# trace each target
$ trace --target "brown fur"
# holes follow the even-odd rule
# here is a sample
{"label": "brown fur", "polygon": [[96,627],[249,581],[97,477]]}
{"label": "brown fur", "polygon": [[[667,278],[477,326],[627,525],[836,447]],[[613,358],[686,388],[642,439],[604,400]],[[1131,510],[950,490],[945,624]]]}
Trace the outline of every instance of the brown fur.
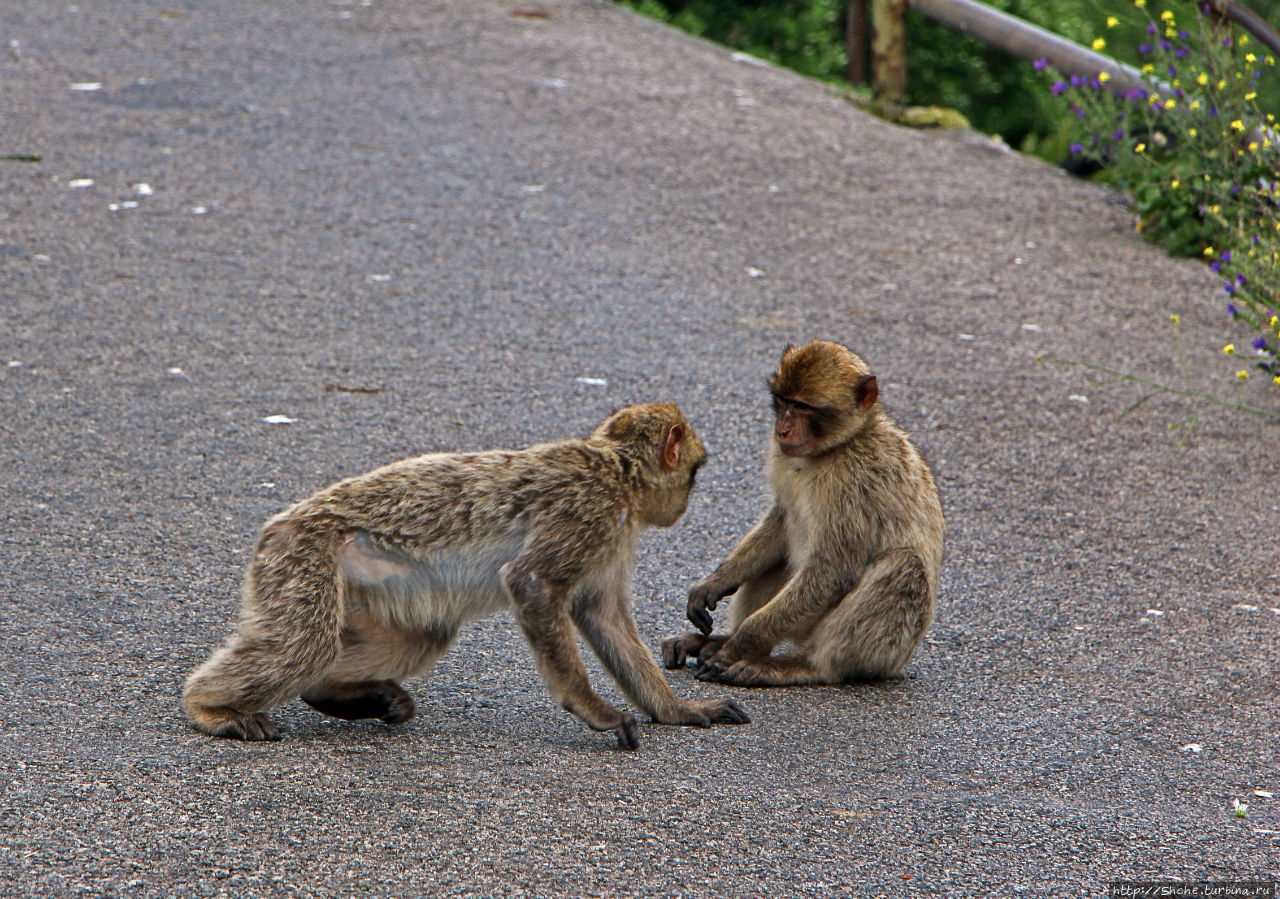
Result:
{"label": "brown fur", "polygon": [[198,728],[213,735],[251,740],[279,738],[265,711],[299,696],[320,711],[342,718],[379,718],[390,725],[412,717],[413,701],[397,681],[429,671],[466,621],[512,607],[553,697],[594,729],[612,731],[624,748],[637,745],[637,724],[632,716],[612,708],[591,689],[573,635],[575,625],[631,700],[658,722],[674,724],[744,723],[748,717],[729,699],[690,703],[675,696],[638,633],[630,610],[629,581],[636,539],[644,527],[673,525],[685,510],[696,471],[706,458],[701,442],[675,405],[657,403],[620,409],[584,440],[570,440],[514,451],[429,455],[407,459],[331,485],[267,521],[245,576],[238,631],[189,677],[183,695],[188,715]]}
{"label": "brown fur", "polygon": [[[932,620],[943,550],[944,523],[936,487],[924,459],[878,403],[875,376],[860,357],[838,344],[817,340],[800,348],[788,347],[771,382],[778,419],[769,447],[769,474],[775,496],[772,508],[711,575],[694,587],[688,601],[689,618],[701,631],[667,639],[661,648],[666,667],[680,667],[689,659],[698,660],[700,678],[742,685],[828,683],[895,676],[902,671]],[[712,611],[720,599],[733,593],[729,634],[710,635]],[[775,656],[774,649],[789,641],[796,651]]]}

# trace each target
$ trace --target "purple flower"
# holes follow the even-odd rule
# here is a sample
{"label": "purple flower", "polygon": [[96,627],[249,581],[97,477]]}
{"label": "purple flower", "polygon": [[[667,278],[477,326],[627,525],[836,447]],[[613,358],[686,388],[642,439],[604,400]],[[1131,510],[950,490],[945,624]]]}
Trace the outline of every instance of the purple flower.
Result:
{"label": "purple flower", "polygon": [[1189,47],[1183,46],[1179,46],[1175,51],[1175,56],[1178,58],[1184,58],[1189,55],[1190,51]]}
{"label": "purple flower", "polygon": [[1251,243],[1255,245],[1259,244],[1259,238],[1256,234],[1251,237]]}
{"label": "purple flower", "polygon": [[1070,79],[1071,86],[1076,87],[1081,86],[1084,82],[1080,75],[1072,75]]}
{"label": "purple flower", "polygon": [[1245,286],[1247,283],[1247,279],[1243,274],[1237,273],[1236,277],[1236,281],[1239,286]]}
{"label": "purple flower", "polygon": [[1264,350],[1266,347],[1266,340],[1262,337],[1258,337],[1253,341],[1252,345],[1255,350],[1260,351]]}
{"label": "purple flower", "polygon": [[1036,71],[1041,71],[1045,69],[1049,66],[1049,61],[1045,58],[1040,58],[1033,61],[1033,66]]}
{"label": "purple flower", "polygon": [[1220,273],[1221,271],[1222,265],[1221,261],[1216,260],[1210,264],[1211,270],[1215,273]]}
{"label": "purple flower", "polygon": [[1158,26],[1153,22],[1148,24],[1147,29],[1147,33],[1155,35],[1158,31]]}
{"label": "purple flower", "polygon": [[1232,253],[1228,250],[1221,253],[1221,261],[1225,263],[1231,261],[1232,257]]}
{"label": "purple flower", "polygon": [[1139,52],[1142,54],[1146,54],[1151,52],[1152,48],[1150,44],[1145,43],[1141,43],[1138,48]]}
{"label": "purple flower", "polygon": [[[1236,286],[1232,283],[1229,282],[1224,285],[1224,290],[1229,294],[1234,294],[1236,291]],[[1233,316],[1237,315],[1237,311],[1233,304],[1228,304],[1228,312]]]}
{"label": "purple flower", "polygon": [[1234,196],[1238,195],[1241,189],[1239,185],[1233,185],[1230,192]]}
{"label": "purple flower", "polygon": [[1180,29],[1177,33],[1178,38],[1184,41],[1188,40],[1188,32],[1184,29]]}
{"label": "purple flower", "polygon": [[1067,82],[1057,81],[1051,87],[1051,94],[1055,95],[1059,95],[1065,92],[1068,88]]}
{"label": "purple flower", "polygon": [[1171,44],[1167,39],[1161,38],[1159,42],[1160,49],[1167,51],[1171,48]]}
{"label": "purple flower", "polygon": [[1113,140],[1120,141],[1124,136],[1124,129],[1117,129],[1112,133]]}
{"label": "purple flower", "polygon": [[1177,68],[1173,65],[1169,65],[1167,68],[1168,73],[1171,78],[1177,78]]}
{"label": "purple flower", "polygon": [[1092,88],[1097,89],[1101,88],[1102,84],[1099,78],[1093,77],[1089,83]]}
{"label": "purple flower", "polygon": [[1218,110],[1216,107],[1212,107],[1209,111],[1210,116],[1216,118],[1218,115]]}
{"label": "purple flower", "polygon": [[1071,155],[1075,155],[1081,153],[1084,149],[1082,143],[1076,142],[1069,145],[1069,151]]}
{"label": "purple flower", "polygon": [[1222,45],[1224,48],[1228,48],[1232,46],[1232,39],[1229,37],[1224,37],[1222,40]]}

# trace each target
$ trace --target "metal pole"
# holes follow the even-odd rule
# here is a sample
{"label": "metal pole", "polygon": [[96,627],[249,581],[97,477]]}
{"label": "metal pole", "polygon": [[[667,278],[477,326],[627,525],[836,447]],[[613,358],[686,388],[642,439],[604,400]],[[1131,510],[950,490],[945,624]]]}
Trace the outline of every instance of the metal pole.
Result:
{"label": "metal pole", "polygon": [[1090,78],[1104,72],[1108,74],[1107,88],[1117,93],[1139,88],[1149,89],[1151,82],[1137,69],[1085,48],[1037,26],[972,0],[911,0],[911,8],[922,15],[962,32],[967,33],[1016,56],[1030,60],[1044,58],[1058,71]]}

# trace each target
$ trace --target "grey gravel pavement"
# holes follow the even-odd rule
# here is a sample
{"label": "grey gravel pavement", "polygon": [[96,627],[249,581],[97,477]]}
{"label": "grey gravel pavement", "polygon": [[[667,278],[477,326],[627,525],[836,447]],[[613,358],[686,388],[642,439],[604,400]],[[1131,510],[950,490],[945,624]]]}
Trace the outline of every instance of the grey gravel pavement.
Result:
{"label": "grey gravel pavement", "polygon": [[[1143,391],[1040,356],[1101,365],[1183,386],[1168,316],[1178,312],[1194,389],[1233,395],[1219,287],[1205,267],[1143,244],[1119,198],[971,133],[918,133],[873,120],[819,84],[746,60],[593,0],[114,0],[0,0],[0,753],[0,894],[22,896],[1101,896],[1110,880],[1280,880],[1280,454],[1280,420],[1211,410],[1182,445],[1170,426],[1203,409],[1193,401],[1156,398],[1121,418]],[[937,623],[901,681],[845,687],[737,691],[669,673],[684,696],[734,695],[754,718],[750,726],[702,730],[643,725],[639,750],[625,753],[554,706],[509,617],[474,625],[430,678],[412,685],[419,716],[401,728],[335,722],[296,702],[275,713],[284,741],[252,746],[198,735],[179,711],[180,681],[229,630],[241,567],[263,519],[337,477],[418,452],[525,444],[583,433],[618,404],[659,398],[680,402],[712,453],[685,521],[646,540],[636,578],[636,615],[650,645],[683,627],[684,599],[764,507],[765,379],[787,341],[842,340],[872,361],[886,404],[931,460],[943,491],[950,536]],[[593,682],[616,704],[624,700],[593,662]],[[1278,408],[1256,378],[1245,398]]]}

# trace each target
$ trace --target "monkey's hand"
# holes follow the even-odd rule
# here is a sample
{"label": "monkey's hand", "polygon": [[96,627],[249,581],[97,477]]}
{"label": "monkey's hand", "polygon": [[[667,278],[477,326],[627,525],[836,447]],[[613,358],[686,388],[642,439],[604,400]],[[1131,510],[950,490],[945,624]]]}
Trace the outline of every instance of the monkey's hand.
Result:
{"label": "monkey's hand", "polygon": [[712,630],[712,617],[710,613],[715,610],[720,600],[736,590],[736,585],[726,585],[716,580],[714,575],[698,583],[690,592],[687,603],[687,619],[705,635],[709,635]]}

